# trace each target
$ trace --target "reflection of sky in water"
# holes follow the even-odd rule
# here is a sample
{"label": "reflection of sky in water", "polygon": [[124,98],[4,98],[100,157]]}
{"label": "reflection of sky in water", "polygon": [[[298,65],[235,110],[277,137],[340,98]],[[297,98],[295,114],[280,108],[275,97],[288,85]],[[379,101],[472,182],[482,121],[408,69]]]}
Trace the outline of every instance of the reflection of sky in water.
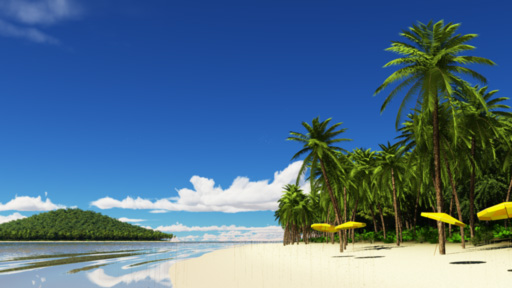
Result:
{"label": "reflection of sky in water", "polygon": [[[46,287],[57,288],[70,287],[74,288],[93,287],[172,287],[168,269],[177,261],[200,256],[205,253],[235,245],[231,243],[175,243],[165,242],[153,243],[131,242],[103,243],[0,243],[0,270],[25,266],[31,263],[39,263],[52,260],[69,258],[71,256],[5,262],[20,257],[34,257],[46,255],[89,253],[88,255],[77,255],[73,257],[112,255],[120,253],[144,253],[144,255],[139,255],[52,266],[12,272],[0,273],[0,287]],[[127,250],[138,250],[130,252],[118,252]]]}

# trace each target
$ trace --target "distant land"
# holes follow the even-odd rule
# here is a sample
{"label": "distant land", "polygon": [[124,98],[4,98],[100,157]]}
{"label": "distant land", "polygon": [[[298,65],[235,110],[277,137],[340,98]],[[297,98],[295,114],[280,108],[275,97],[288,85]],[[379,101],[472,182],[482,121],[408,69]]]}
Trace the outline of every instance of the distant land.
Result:
{"label": "distant land", "polygon": [[84,211],[80,209],[62,209],[34,215],[30,217],[9,222],[0,225],[0,241],[39,241],[43,240],[48,241],[157,241],[165,239],[171,239],[174,235],[148,229],[122,222],[118,220],[93,211]]}

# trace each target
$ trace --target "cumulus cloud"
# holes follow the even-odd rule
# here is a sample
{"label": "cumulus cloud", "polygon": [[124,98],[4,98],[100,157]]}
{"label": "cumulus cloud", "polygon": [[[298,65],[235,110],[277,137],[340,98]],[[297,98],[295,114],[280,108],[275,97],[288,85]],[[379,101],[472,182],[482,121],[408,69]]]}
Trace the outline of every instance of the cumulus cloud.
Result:
{"label": "cumulus cloud", "polygon": [[[214,180],[198,176],[193,176],[190,181],[194,189],[183,188],[178,191],[178,197],[161,199],[154,201],[137,197],[138,198],[127,197],[123,200],[119,200],[109,197],[105,197],[92,202],[91,205],[95,206],[101,209],[121,208],[128,209],[149,209],[179,211],[204,212],[221,212],[232,213],[249,211],[276,210],[278,205],[277,200],[281,197],[284,186],[295,182],[303,161],[298,161],[291,164],[282,171],[275,172],[273,181],[269,183],[269,180],[251,181],[246,177],[237,177],[228,189],[223,189],[218,185],[216,186]],[[309,194],[309,185],[302,183],[303,189]]]}
{"label": "cumulus cloud", "polygon": [[82,10],[76,1],[72,0],[41,0],[37,1],[31,0],[0,0],[0,7],[3,14],[8,17],[19,22],[32,25],[37,24],[53,24],[65,20],[73,19],[79,16]]}
{"label": "cumulus cloud", "polygon": [[[42,25],[46,26],[56,24],[62,21],[76,18],[81,15],[82,9],[75,0],[0,0],[0,35],[8,37],[22,38],[33,42],[47,44],[59,44],[59,40],[41,31],[36,25]],[[17,24],[13,24],[12,21],[21,23],[21,26]]]}
{"label": "cumulus cloud", "polygon": [[0,224],[5,223],[16,220],[26,218],[28,217],[24,216],[17,212],[14,213],[10,215],[6,216],[4,216],[0,215]]}
{"label": "cumulus cloud", "polygon": [[0,211],[16,210],[19,211],[47,211],[66,208],[66,206],[52,203],[48,197],[45,202],[41,200],[41,196],[36,197],[22,196],[17,196],[6,204],[0,203]]}
{"label": "cumulus cloud", "polygon": [[118,219],[119,221],[124,222],[142,222],[147,220],[144,219],[131,219],[124,217],[122,217]]}
{"label": "cumulus cloud", "polygon": [[228,225],[216,226],[217,225],[209,226],[186,226],[178,222],[176,224],[168,226],[160,226],[154,229],[163,232],[183,232],[206,231],[240,231],[244,230],[257,231],[280,231],[283,229],[279,226],[254,227],[237,226],[233,225],[226,226]]}
{"label": "cumulus cloud", "polygon": [[[164,226],[160,226],[152,230],[170,233],[191,232],[213,232],[203,234],[203,236],[191,235],[173,238],[173,241],[179,242],[192,241],[217,241],[221,242],[230,241],[282,241],[284,230],[279,226],[253,227],[237,226],[233,225],[225,226],[227,225],[217,226],[193,226],[189,227],[179,223],[174,224],[176,225]],[[217,231],[221,233],[215,234],[212,233]]]}

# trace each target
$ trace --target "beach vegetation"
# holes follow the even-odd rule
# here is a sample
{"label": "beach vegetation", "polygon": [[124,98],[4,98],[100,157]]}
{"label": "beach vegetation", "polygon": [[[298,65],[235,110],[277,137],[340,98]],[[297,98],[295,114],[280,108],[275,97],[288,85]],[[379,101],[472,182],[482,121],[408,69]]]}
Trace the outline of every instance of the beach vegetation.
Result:
{"label": "beach vegetation", "polygon": [[84,211],[80,209],[60,209],[34,215],[30,217],[9,222],[0,225],[0,240],[7,241],[84,241],[156,241],[164,239],[171,239],[173,235],[129,224],[93,211]]}
{"label": "beach vegetation", "polygon": [[[307,133],[291,132],[288,139],[302,143],[304,147],[292,157],[293,160],[305,156],[296,184],[302,179],[309,180],[311,191],[309,222],[338,224],[350,221],[365,221],[368,231],[346,230],[335,235],[304,229],[301,236],[306,242],[315,239],[333,243],[339,238],[341,248],[349,242],[366,241],[382,241],[399,245],[404,241],[439,243],[440,254],[445,254],[445,241],[459,243],[464,249],[466,240],[471,238],[473,244],[489,243],[490,239],[508,237],[511,233],[506,220],[500,228],[488,228],[481,222],[475,221],[476,212],[509,199],[512,188],[512,116],[509,106],[504,104],[508,99],[486,85],[487,78],[467,66],[471,64],[495,65],[494,61],[481,57],[468,55],[476,48],[468,43],[478,35],[458,33],[460,25],[441,21],[424,24],[419,22],[401,33],[402,41],[392,41],[388,50],[399,56],[383,67],[399,67],[375,90],[375,95],[390,89],[381,107],[381,114],[395,98],[402,97],[395,123],[399,135],[394,142],[389,141],[381,142],[379,151],[360,147],[347,151],[340,146],[345,139],[337,138],[345,129],[338,130],[341,123],[329,126],[330,118],[324,121],[314,118],[312,124],[302,123]],[[465,228],[458,228],[418,216],[422,212],[445,212],[470,225]]]}

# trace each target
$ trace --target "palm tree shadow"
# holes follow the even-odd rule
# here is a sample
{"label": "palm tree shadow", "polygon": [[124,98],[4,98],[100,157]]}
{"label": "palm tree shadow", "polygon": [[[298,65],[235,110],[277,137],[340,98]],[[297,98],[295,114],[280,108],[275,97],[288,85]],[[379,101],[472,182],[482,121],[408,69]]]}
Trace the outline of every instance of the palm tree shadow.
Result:
{"label": "palm tree shadow", "polygon": [[457,261],[453,262],[450,262],[450,264],[463,265],[479,264],[483,264],[487,262],[484,261]]}

